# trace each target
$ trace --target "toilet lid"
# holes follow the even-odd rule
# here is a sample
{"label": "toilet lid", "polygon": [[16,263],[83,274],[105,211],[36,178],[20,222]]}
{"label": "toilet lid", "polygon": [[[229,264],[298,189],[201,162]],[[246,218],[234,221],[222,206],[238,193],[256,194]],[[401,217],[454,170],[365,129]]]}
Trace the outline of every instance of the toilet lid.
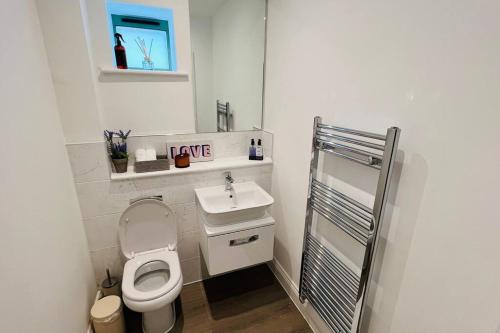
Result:
{"label": "toilet lid", "polygon": [[170,208],[161,201],[153,199],[145,199],[136,202],[127,208],[121,216],[119,224],[119,236],[122,253],[129,259],[133,258],[135,253],[138,253],[163,248],[175,249],[177,241],[177,233],[175,219],[174,215]]}

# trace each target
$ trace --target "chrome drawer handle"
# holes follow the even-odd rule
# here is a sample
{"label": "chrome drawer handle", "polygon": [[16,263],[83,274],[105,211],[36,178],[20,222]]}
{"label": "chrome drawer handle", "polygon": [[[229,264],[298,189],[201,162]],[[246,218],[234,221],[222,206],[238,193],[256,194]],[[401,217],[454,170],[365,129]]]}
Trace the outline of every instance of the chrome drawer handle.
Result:
{"label": "chrome drawer handle", "polygon": [[254,242],[258,240],[259,239],[259,235],[253,235],[253,236],[237,239],[231,240],[229,241],[229,245],[232,246],[238,246]]}

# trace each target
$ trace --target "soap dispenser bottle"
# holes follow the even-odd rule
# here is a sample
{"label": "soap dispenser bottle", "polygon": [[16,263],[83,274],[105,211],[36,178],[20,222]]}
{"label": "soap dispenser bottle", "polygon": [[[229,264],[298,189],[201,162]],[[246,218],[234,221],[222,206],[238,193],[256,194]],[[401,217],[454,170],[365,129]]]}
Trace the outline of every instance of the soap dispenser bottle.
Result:
{"label": "soap dispenser bottle", "polygon": [[256,153],[255,140],[253,139],[251,139],[251,143],[249,149],[249,160],[255,160],[256,158]]}
{"label": "soap dispenser bottle", "polygon": [[114,48],[115,55],[117,68],[122,69],[126,69],[128,68],[127,64],[126,53],[124,46],[122,46],[121,41],[125,42],[121,34],[117,33],[114,34],[116,44]]}
{"label": "soap dispenser bottle", "polygon": [[256,149],[256,155],[255,159],[258,160],[263,160],[264,158],[262,143],[261,139],[258,139],[258,143]]}

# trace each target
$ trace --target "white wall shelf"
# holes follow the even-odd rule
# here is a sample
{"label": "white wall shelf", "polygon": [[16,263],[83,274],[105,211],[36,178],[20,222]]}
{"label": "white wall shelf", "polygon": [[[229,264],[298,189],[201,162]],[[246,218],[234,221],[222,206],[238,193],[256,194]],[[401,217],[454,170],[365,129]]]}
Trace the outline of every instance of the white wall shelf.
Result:
{"label": "white wall shelf", "polygon": [[100,75],[105,77],[118,76],[126,76],[141,77],[139,76],[148,77],[154,77],[175,78],[183,78],[187,79],[189,75],[187,72],[178,72],[154,70],[144,70],[128,69],[106,68],[99,68]]}
{"label": "white wall shelf", "polygon": [[192,163],[189,168],[177,168],[173,165],[170,166],[170,170],[157,171],[142,173],[137,173],[134,171],[134,167],[129,165],[128,171],[125,173],[111,173],[111,180],[114,181],[134,179],[164,176],[184,174],[197,173],[220,170],[227,170],[250,167],[255,167],[272,164],[272,159],[268,157],[261,161],[248,160],[248,156],[237,156],[239,157],[213,159],[213,161]]}

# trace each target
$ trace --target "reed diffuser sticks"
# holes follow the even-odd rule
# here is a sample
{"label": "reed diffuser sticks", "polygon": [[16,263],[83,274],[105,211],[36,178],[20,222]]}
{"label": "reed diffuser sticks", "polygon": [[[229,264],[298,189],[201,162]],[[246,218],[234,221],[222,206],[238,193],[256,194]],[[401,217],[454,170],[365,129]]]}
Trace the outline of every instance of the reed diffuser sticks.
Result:
{"label": "reed diffuser sticks", "polygon": [[146,46],[146,44],[145,40],[139,37],[138,37],[133,41],[135,41],[140,50],[144,57],[144,60],[148,62],[151,62],[151,52],[153,44],[154,39],[151,39],[149,50],[148,49]]}

